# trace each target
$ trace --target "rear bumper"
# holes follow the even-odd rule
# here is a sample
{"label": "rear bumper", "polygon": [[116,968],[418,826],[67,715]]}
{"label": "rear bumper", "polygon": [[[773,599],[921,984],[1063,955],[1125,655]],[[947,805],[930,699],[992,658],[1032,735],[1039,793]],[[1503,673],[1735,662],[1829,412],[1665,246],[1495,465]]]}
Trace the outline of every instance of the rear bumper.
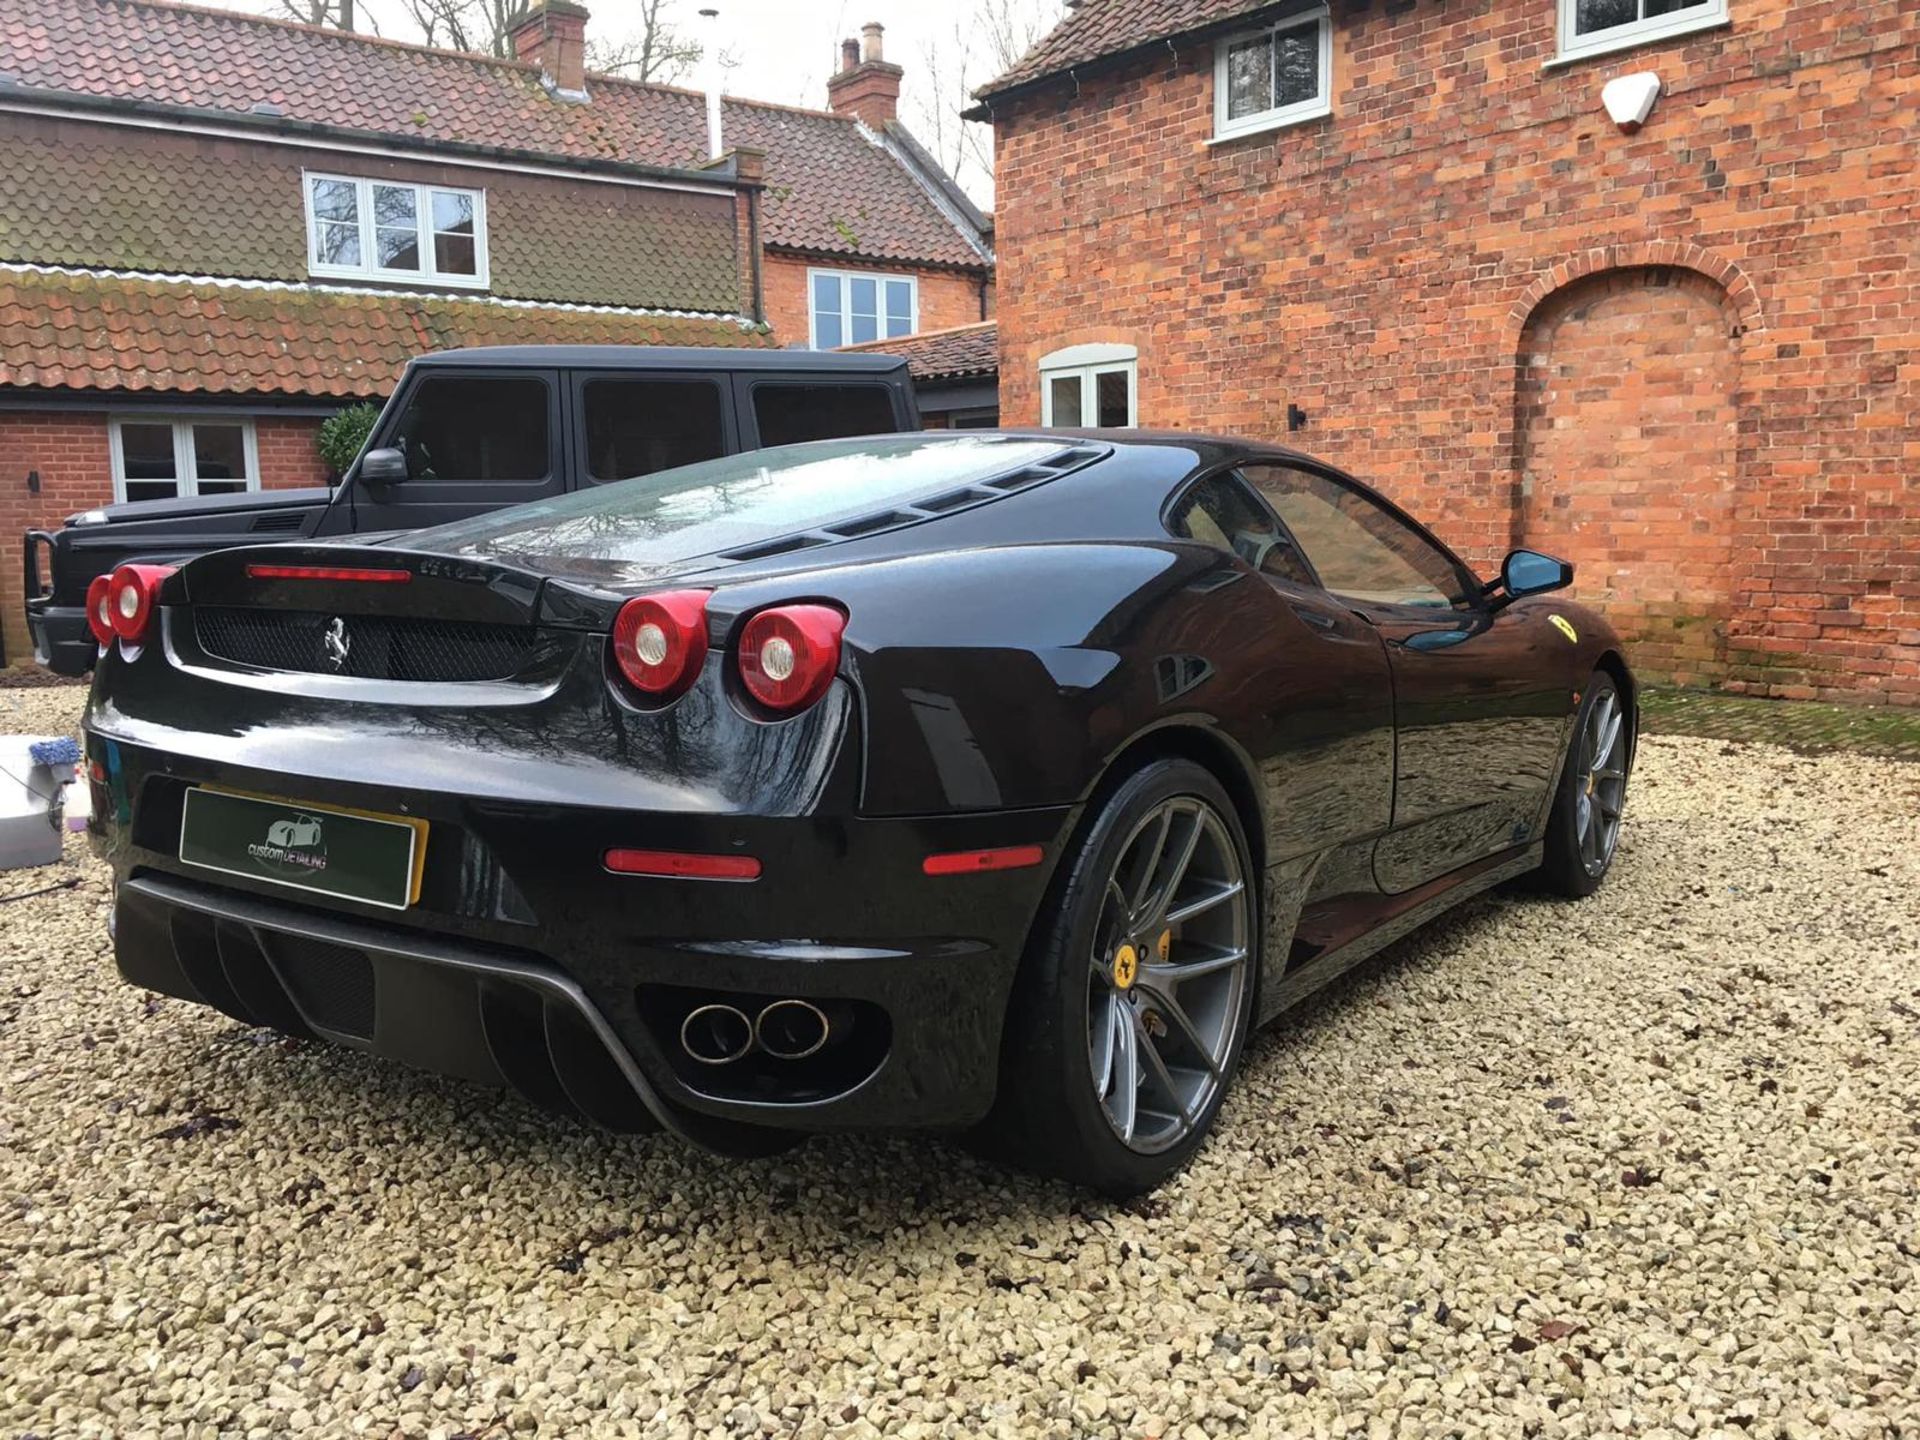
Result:
{"label": "rear bumper", "polygon": [[29,602],[25,613],[37,663],[60,674],[70,676],[84,676],[93,668],[99,648],[89,628],[84,607],[53,606]]}
{"label": "rear bumper", "polygon": [[[983,1117],[994,1097],[1002,1027],[1016,967],[1071,812],[1052,810],[916,819],[672,815],[418,793],[402,801],[392,792],[214,767],[92,735],[88,750],[110,773],[94,796],[95,844],[116,871],[115,954],[127,981],[263,1023],[517,1091],[538,1103],[619,1129],[667,1128],[716,1150],[750,1151],[772,1131],[961,1127]],[[421,814],[431,821],[421,905],[398,913],[186,867],[177,858],[179,794],[198,780],[340,806]],[[679,1023],[697,1003],[732,1003],[745,1012],[793,996],[846,1018],[845,1041],[796,1066],[758,1054],[734,1066],[700,1066],[679,1045]],[[599,863],[604,850],[620,843],[718,853],[742,849],[763,859],[763,877],[747,884],[610,875]],[[1022,871],[928,878],[919,866],[927,853],[1040,843],[1047,863]]]}

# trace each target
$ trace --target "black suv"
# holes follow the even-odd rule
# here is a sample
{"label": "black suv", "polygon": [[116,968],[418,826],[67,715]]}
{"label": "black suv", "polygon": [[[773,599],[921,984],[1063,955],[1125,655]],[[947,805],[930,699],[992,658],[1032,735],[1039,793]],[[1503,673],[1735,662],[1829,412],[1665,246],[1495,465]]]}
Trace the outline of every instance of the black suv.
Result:
{"label": "black suv", "polygon": [[38,660],[58,672],[75,676],[91,670],[98,650],[84,612],[89,581],[130,560],[175,564],[201,553],[238,544],[410,530],[745,450],[808,440],[917,429],[919,419],[905,362],[895,357],[793,351],[533,346],[454,350],[412,361],[362,451],[339,485],[119,503],[73,516],[58,532],[28,531],[25,542],[26,610]]}

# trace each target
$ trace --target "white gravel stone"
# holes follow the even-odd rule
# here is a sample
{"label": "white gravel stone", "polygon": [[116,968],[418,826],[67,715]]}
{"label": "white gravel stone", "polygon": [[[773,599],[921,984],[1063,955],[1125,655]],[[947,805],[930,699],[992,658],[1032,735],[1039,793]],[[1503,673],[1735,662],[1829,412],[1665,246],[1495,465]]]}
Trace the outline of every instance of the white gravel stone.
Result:
{"label": "white gravel stone", "polygon": [[[1162,1194],[1121,1207],[994,1169],[934,1139],[836,1138],[748,1165],[556,1122],[513,1100],[324,1046],[294,1043],[120,984],[104,941],[105,875],[74,839],[62,866],[0,875],[0,897],[75,878],[75,888],[0,907],[0,1436],[628,1436],[1507,1436],[1890,1437],[1920,1433],[1920,820],[1920,766],[1656,737],[1645,744],[1616,873],[1599,897],[1575,905],[1501,892],[1416,935],[1255,1041],[1214,1143]],[[67,729],[82,693],[0,690],[0,731]],[[197,1116],[217,1117],[183,1139],[161,1136]]]}

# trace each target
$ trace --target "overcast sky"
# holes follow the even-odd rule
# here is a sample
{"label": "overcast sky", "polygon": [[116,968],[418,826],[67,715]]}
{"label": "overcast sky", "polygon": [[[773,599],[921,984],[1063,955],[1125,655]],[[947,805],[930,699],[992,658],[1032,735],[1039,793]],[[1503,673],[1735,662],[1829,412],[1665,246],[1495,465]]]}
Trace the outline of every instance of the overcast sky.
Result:
{"label": "overcast sky", "polygon": [[[720,10],[721,49],[732,62],[725,79],[728,94],[824,108],[827,79],[837,65],[839,40],[856,35],[869,20],[885,25],[885,58],[904,67],[902,119],[984,206],[991,203],[990,138],[987,127],[957,120],[967,91],[991,78],[999,68],[986,37],[1003,20],[1022,38],[1043,31],[1063,10],[1063,0],[666,0],[673,25],[681,33],[700,34],[699,8],[710,3]],[[638,30],[638,0],[584,0],[591,12],[588,36],[617,41]],[[390,39],[420,39],[402,0],[358,0],[362,29],[373,28]],[[201,0],[267,14],[286,14],[282,0]],[[699,85],[698,71],[682,76],[676,83]]]}

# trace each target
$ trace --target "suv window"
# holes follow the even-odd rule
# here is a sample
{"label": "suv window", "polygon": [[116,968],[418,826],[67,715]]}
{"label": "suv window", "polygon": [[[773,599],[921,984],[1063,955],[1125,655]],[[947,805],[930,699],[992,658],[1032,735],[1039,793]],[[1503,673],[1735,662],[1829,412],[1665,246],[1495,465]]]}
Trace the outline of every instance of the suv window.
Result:
{"label": "suv window", "polygon": [[757,384],[752,391],[760,446],[769,447],[820,439],[889,433],[897,430],[892,391],[885,386],[832,384]]}
{"label": "suv window", "polygon": [[1246,474],[1295,537],[1326,589],[1345,598],[1367,603],[1447,609],[1466,603],[1468,586],[1459,566],[1446,552],[1360,491],[1317,474],[1281,465],[1249,467]]}
{"label": "suv window", "polygon": [[714,381],[600,378],[587,381],[582,388],[583,398],[587,474],[595,481],[621,480],[718,457],[726,453],[721,391]]}
{"label": "suv window", "polygon": [[471,482],[540,480],[550,471],[549,392],[546,382],[534,377],[429,375],[419,383],[387,443],[405,453],[412,479]]}
{"label": "suv window", "polygon": [[1168,521],[1173,534],[1199,541],[1238,558],[1272,578],[1310,587],[1316,583],[1298,550],[1238,474],[1224,473],[1203,479],[1188,490]]}

